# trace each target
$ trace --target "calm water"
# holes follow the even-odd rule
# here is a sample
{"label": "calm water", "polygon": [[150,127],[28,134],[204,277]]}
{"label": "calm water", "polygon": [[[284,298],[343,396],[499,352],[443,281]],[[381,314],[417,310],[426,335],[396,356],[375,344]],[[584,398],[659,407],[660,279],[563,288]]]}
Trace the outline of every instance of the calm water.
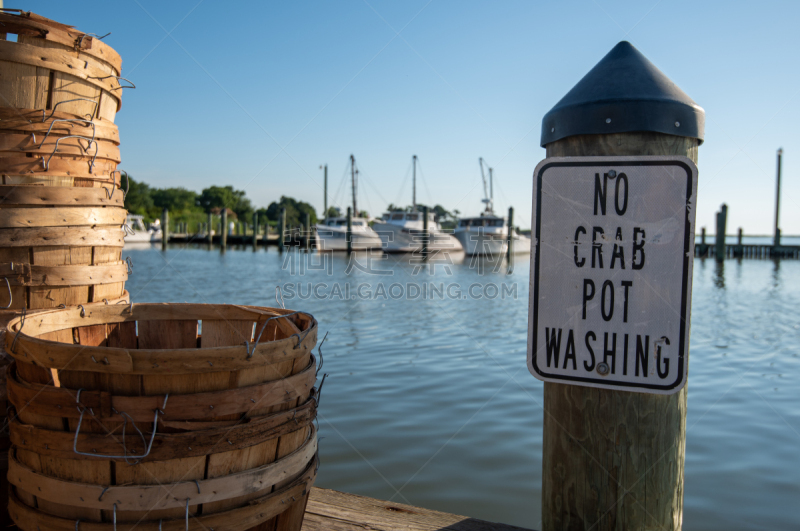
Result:
{"label": "calm water", "polygon": [[[537,529],[541,523],[542,383],[530,376],[525,363],[529,266],[526,257],[519,256],[512,272],[488,262],[453,257],[452,264],[438,262],[432,275],[402,257],[348,262],[345,256],[280,254],[275,250],[212,250],[174,247],[165,253],[155,248],[127,249],[135,270],[127,286],[136,302],[162,301],[275,305],[275,286],[282,286],[286,307],[312,312],[329,335],[323,347],[325,382],[320,411],[322,465],[317,485]],[[800,261],[726,261],[723,267],[698,259],[695,265],[687,429],[684,529],[800,529],[800,338]],[[409,283],[428,290],[424,296]],[[309,297],[313,290],[324,299]]]}

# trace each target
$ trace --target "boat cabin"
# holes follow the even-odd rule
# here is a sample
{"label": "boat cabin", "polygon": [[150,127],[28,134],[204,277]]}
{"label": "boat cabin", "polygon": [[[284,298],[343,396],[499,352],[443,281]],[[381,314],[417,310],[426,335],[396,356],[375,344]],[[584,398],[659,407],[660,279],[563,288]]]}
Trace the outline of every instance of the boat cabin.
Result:
{"label": "boat cabin", "polygon": [[[129,227],[135,231],[139,231],[146,232],[149,228],[144,221],[143,215],[129,214],[128,213],[126,223]],[[158,223],[154,224],[158,226]]]}
{"label": "boat cabin", "polygon": [[[423,212],[389,212],[383,214],[382,219],[384,222],[388,222],[396,224],[401,224],[407,221],[423,221]],[[435,222],[435,213],[429,212],[428,217],[429,222]]]}
{"label": "boat cabin", "polygon": [[460,219],[458,226],[466,228],[473,227],[503,227],[505,224],[505,219],[496,217],[479,217],[475,218],[468,218]]}
{"label": "boat cabin", "polygon": [[[331,218],[324,221],[323,225],[328,226],[347,226],[347,218]],[[359,218],[353,218],[352,221],[352,227],[362,227],[367,226],[367,221],[363,219]]]}

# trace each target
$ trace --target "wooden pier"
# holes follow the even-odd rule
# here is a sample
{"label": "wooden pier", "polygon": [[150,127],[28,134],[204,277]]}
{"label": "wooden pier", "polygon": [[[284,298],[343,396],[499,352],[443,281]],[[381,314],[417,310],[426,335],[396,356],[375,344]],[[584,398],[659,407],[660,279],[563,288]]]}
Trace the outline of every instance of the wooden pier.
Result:
{"label": "wooden pier", "polygon": [[[180,233],[170,232],[168,243],[188,243],[220,245],[221,241],[220,235],[213,235],[211,243],[206,233]],[[253,246],[253,234],[246,235],[228,234],[226,238],[226,246],[233,246],[244,245],[249,246]],[[256,242],[258,246],[279,245],[280,241],[277,233],[271,233],[266,236],[260,234],[256,236]],[[284,241],[285,246],[302,246],[305,242],[299,231],[290,233]],[[313,239],[310,245],[315,246],[316,244]]]}
{"label": "wooden pier", "polygon": [[[777,246],[766,244],[732,244],[724,246],[724,258],[772,259],[800,259],[800,246]],[[716,258],[716,246],[712,244],[697,243],[695,247],[695,257],[704,258]]]}
{"label": "wooden pier", "polygon": [[[209,243],[208,235],[204,233],[183,233],[169,232],[169,243]],[[253,241],[253,234],[242,235],[228,234],[226,240],[227,245],[252,245]],[[259,246],[268,245],[277,245],[279,239],[277,233],[270,233],[267,237],[262,234],[257,236],[257,243]],[[210,243],[216,245],[220,244],[221,238],[219,234],[214,234]]]}
{"label": "wooden pier", "polygon": [[310,494],[303,525],[302,531],[485,531],[531,531],[515,526],[488,522],[472,518],[445,513],[392,502],[381,501],[376,499],[319,488],[313,488]]}

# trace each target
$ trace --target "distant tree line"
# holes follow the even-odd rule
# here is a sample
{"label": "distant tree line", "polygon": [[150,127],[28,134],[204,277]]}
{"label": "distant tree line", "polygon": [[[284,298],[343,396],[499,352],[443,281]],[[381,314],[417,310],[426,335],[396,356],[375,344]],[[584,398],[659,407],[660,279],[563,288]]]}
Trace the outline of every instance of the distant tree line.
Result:
{"label": "distant tree line", "polygon": [[[303,224],[305,214],[309,214],[311,225],[316,224],[319,219],[313,206],[308,203],[284,196],[279,201],[270,203],[266,208],[255,208],[243,190],[237,190],[230,186],[213,186],[203,189],[200,193],[180,187],[166,188],[156,188],[123,175],[122,188],[130,187],[125,199],[125,206],[130,213],[142,215],[147,223],[161,217],[163,209],[168,209],[171,221],[188,222],[191,230],[198,230],[200,224],[206,222],[208,212],[217,215],[227,208],[229,220],[250,224],[254,213],[258,213],[260,225],[267,222],[274,226],[278,223],[282,207],[286,209],[286,223],[290,228]],[[445,228],[455,224],[460,213],[458,210],[449,211],[437,204],[429,209]],[[391,212],[412,212],[412,206],[401,206],[390,204],[386,209]],[[330,207],[327,216],[338,217],[344,215],[337,207]],[[360,211],[359,216],[369,218],[367,211]],[[418,203],[417,210],[421,211],[424,205]]]}
{"label": "distant tree line", "polygon": [[181,187],[173,188],[156,188],[144,183],[123,175],[122,189],[130,188],[125,199],[125,206],[130,213],[142,215],[147,222],[160,218],[163,210],[168,209],[171,220],[193,223],[204,223],[208,213],[219,215],[223,209],[227,209],[229,218],[252,224],[253,213],[259,213],[259,224],[269,220],[273,225],[278,222],[281,208],[286,208],[287,226],[296,226],[302,223],[305,214],[309,214],[311,223],[316,224],[318,219],[315,210],[310,204],[283,195],[278,202],[272,202],[268,207],[255,209],[244,190],[237,190],[230,186],[212,186],[204,189],[199,193]]}

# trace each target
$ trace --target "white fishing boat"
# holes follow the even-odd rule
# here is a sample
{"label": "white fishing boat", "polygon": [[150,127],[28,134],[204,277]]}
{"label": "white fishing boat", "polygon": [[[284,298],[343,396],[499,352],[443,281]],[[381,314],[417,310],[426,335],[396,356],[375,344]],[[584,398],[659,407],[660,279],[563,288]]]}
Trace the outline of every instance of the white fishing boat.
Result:
{"label": "white fishing boat", "polygon": [[[413,171],[412,190],[412,212],[397,211],[384,213],[381,219],[375,222],[374,229],[381,238],[384,252],[416,252],[421,251],[425,235],[425,224],[424,213],[416,208],[416,166],[417,158],[415,154],[412,158]],[[435,214],[429,212],[427,227],[429,251],[460,251],[462,246],[454,236],[442,230],[440,225],[436,222]]]}
{"label": "white fishing boat", "polygon": [[129,214],[126,219],[126,225],[123,229],[125,243],[153,243],[162,241],[162,234],[159,219],[148,227],[145,223],[142,215]]}
{"label": "white fishing boat", "polygon": [[454,231],[454,236],[460,243],[466,255],[480,255],[501,256],[507,252],[509,229],[511,232],[513,253],[530,253],[531,247],[531,240],[527,236],[521,235],[513,228],[509,228],[505,218],[495,215],[493,209],[493,197],[492,168],[488,168],[489,178],[489,185],[487,190],[487,183],[484,172],[484,163],[481,157],[479,160],[485,195],[483,201],[486,207],[480,216],[460,219]]}
{"label": "white fishing boat", "polygon": [[[318,251],[347,251],[347,219],[343,217],[325,219],[321,224],[316,224],[317,240]],[[380,249],[382,245],[381,238],[368,224],[368,220],[359,217],[351,219],[351,234],[352,250]]]}
{"label": "white fishing boat", "polygon": [[[505,218],[490,214],[477,217],[460,219],[454,233],[467,255],[483,255],[502,256],[507,252],[508,228]],[[512,253],[530,253],[531,247],[531,240],[526,236],[520,234],[512,228]]]}
{"label": "white fishing boat", "polygon": [[[369,220],[357,216],[357,178],[358,172],[353,154],[350,159],[353,211],[355,215],[351,217],[351,250],[358,250],[380,249],[382,245],[381,238],[369,225]],[[346,217],[326,218],[323,222],[316,225],[317,251],[344,251],[348,250],[347,241],[347,234],[348,230]]]}

